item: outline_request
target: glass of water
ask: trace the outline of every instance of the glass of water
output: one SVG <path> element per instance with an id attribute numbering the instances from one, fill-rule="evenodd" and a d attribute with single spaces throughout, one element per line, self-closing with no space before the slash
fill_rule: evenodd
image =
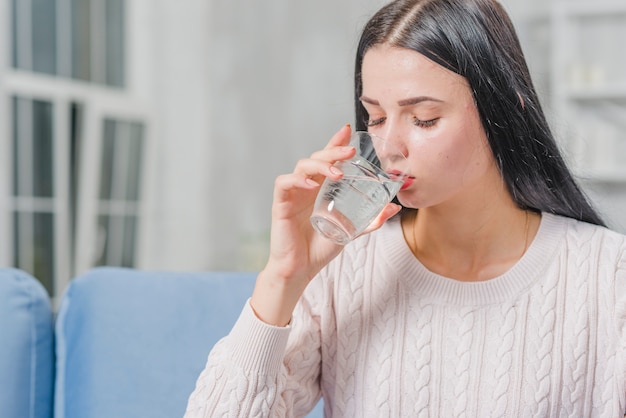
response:
<path id="1" fill-rule="evenodd" d="M 352 134 L 350 144 L 356 148 L 356 154 L 353 158 L 335 163 L 335 166 L 343 172 L 343 177 L 335 181 L 327 178 L 322 185 L 316 200 L 310 221 L 316 230 L 339 245 L 345 245 L 363 232 L 382 210 L 396 195 L 405 181 L 409 163 L 405 156 L 394 144 L 367 132 L 358 131 Z"/>

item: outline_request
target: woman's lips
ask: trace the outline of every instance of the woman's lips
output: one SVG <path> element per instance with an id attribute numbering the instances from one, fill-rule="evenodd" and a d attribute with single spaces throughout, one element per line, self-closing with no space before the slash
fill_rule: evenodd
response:
<path id="1" fill-rule="evenodd" d="M 403 184 L 400 189 L 400 191 L 404 190 L 411 186 L 415 179 L 414 177 L 407 176 Z"/>
<path id="2" fill-rule="evenodd" d="M 404 190 L 409 187 L 410 187 L 413 182 L 415 181 L 415 177 L 410 176 L 400 171 L 396 170 L 392 170 L 388 171 L 388 173 L 391 178 L 399 180 L 403 180 L 403 185 L 402 185 L 400 190 Z"/>

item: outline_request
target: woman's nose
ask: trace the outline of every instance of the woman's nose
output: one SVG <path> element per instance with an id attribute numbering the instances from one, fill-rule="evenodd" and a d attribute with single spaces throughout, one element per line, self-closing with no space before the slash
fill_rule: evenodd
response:
<path id="1" fill-rule="evenodd" d="M 392 137 L 392 139 L 388 139 L 381 136 L 375 150 L 378 161 L 379 167 L 386 171 L 392 170 L 405 172 L 406 168 L 405 166 L 407 159 L 406 147 L 403 145 L 403 141 L 398 140 L 399 137 Z"/>
<path id="2" fill-rule="evenodd" d="M 408 133 L 406 132 L 396 124 L 388 124 L 384 132 L 381 132 L 381 135 L 387 145 L 383 151 L 389 153 L 394 154 L 401 153 L 404 157 L 408 157 L 408 150 L 406 140 Z"/>

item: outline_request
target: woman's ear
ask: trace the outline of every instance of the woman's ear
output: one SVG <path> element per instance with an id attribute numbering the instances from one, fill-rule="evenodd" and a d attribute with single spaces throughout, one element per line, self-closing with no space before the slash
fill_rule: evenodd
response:
<path id="1" fill-rule="evenodd" d="M 520 104 L 523 110 L 525 107 L 525 105 L 524 100 L 522 96 L 518 91 L 517 94 L 517 95 L 519 99 L 520 103 Z"/>

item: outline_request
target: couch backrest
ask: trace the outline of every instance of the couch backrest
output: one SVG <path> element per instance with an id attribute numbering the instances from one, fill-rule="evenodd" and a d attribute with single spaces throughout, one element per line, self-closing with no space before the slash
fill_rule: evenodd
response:
<path id="1" fill-rule="evenodd" d="M 97 268 L 72 281 L 63 297 L 56 324 L 57 370 L 55 393 L 55 418 L 118 418 L 131 417 L 170 418 L 183 416 L 188 398 L 214 344 L 229 332 L 253 288 L 256 273 L 191 273 L 147 272 L 118 268 Z"/>
<path id="2" fill-rule="evenodd" d="M 0 268 L 0 415 L 4 418 L 50 418 L 52 414 L 52 405 L 54 374 L 54 346 L 52 310 L 48 294 L 41 284 L 30 275 L 20 270 L 9 268 Z"/>

